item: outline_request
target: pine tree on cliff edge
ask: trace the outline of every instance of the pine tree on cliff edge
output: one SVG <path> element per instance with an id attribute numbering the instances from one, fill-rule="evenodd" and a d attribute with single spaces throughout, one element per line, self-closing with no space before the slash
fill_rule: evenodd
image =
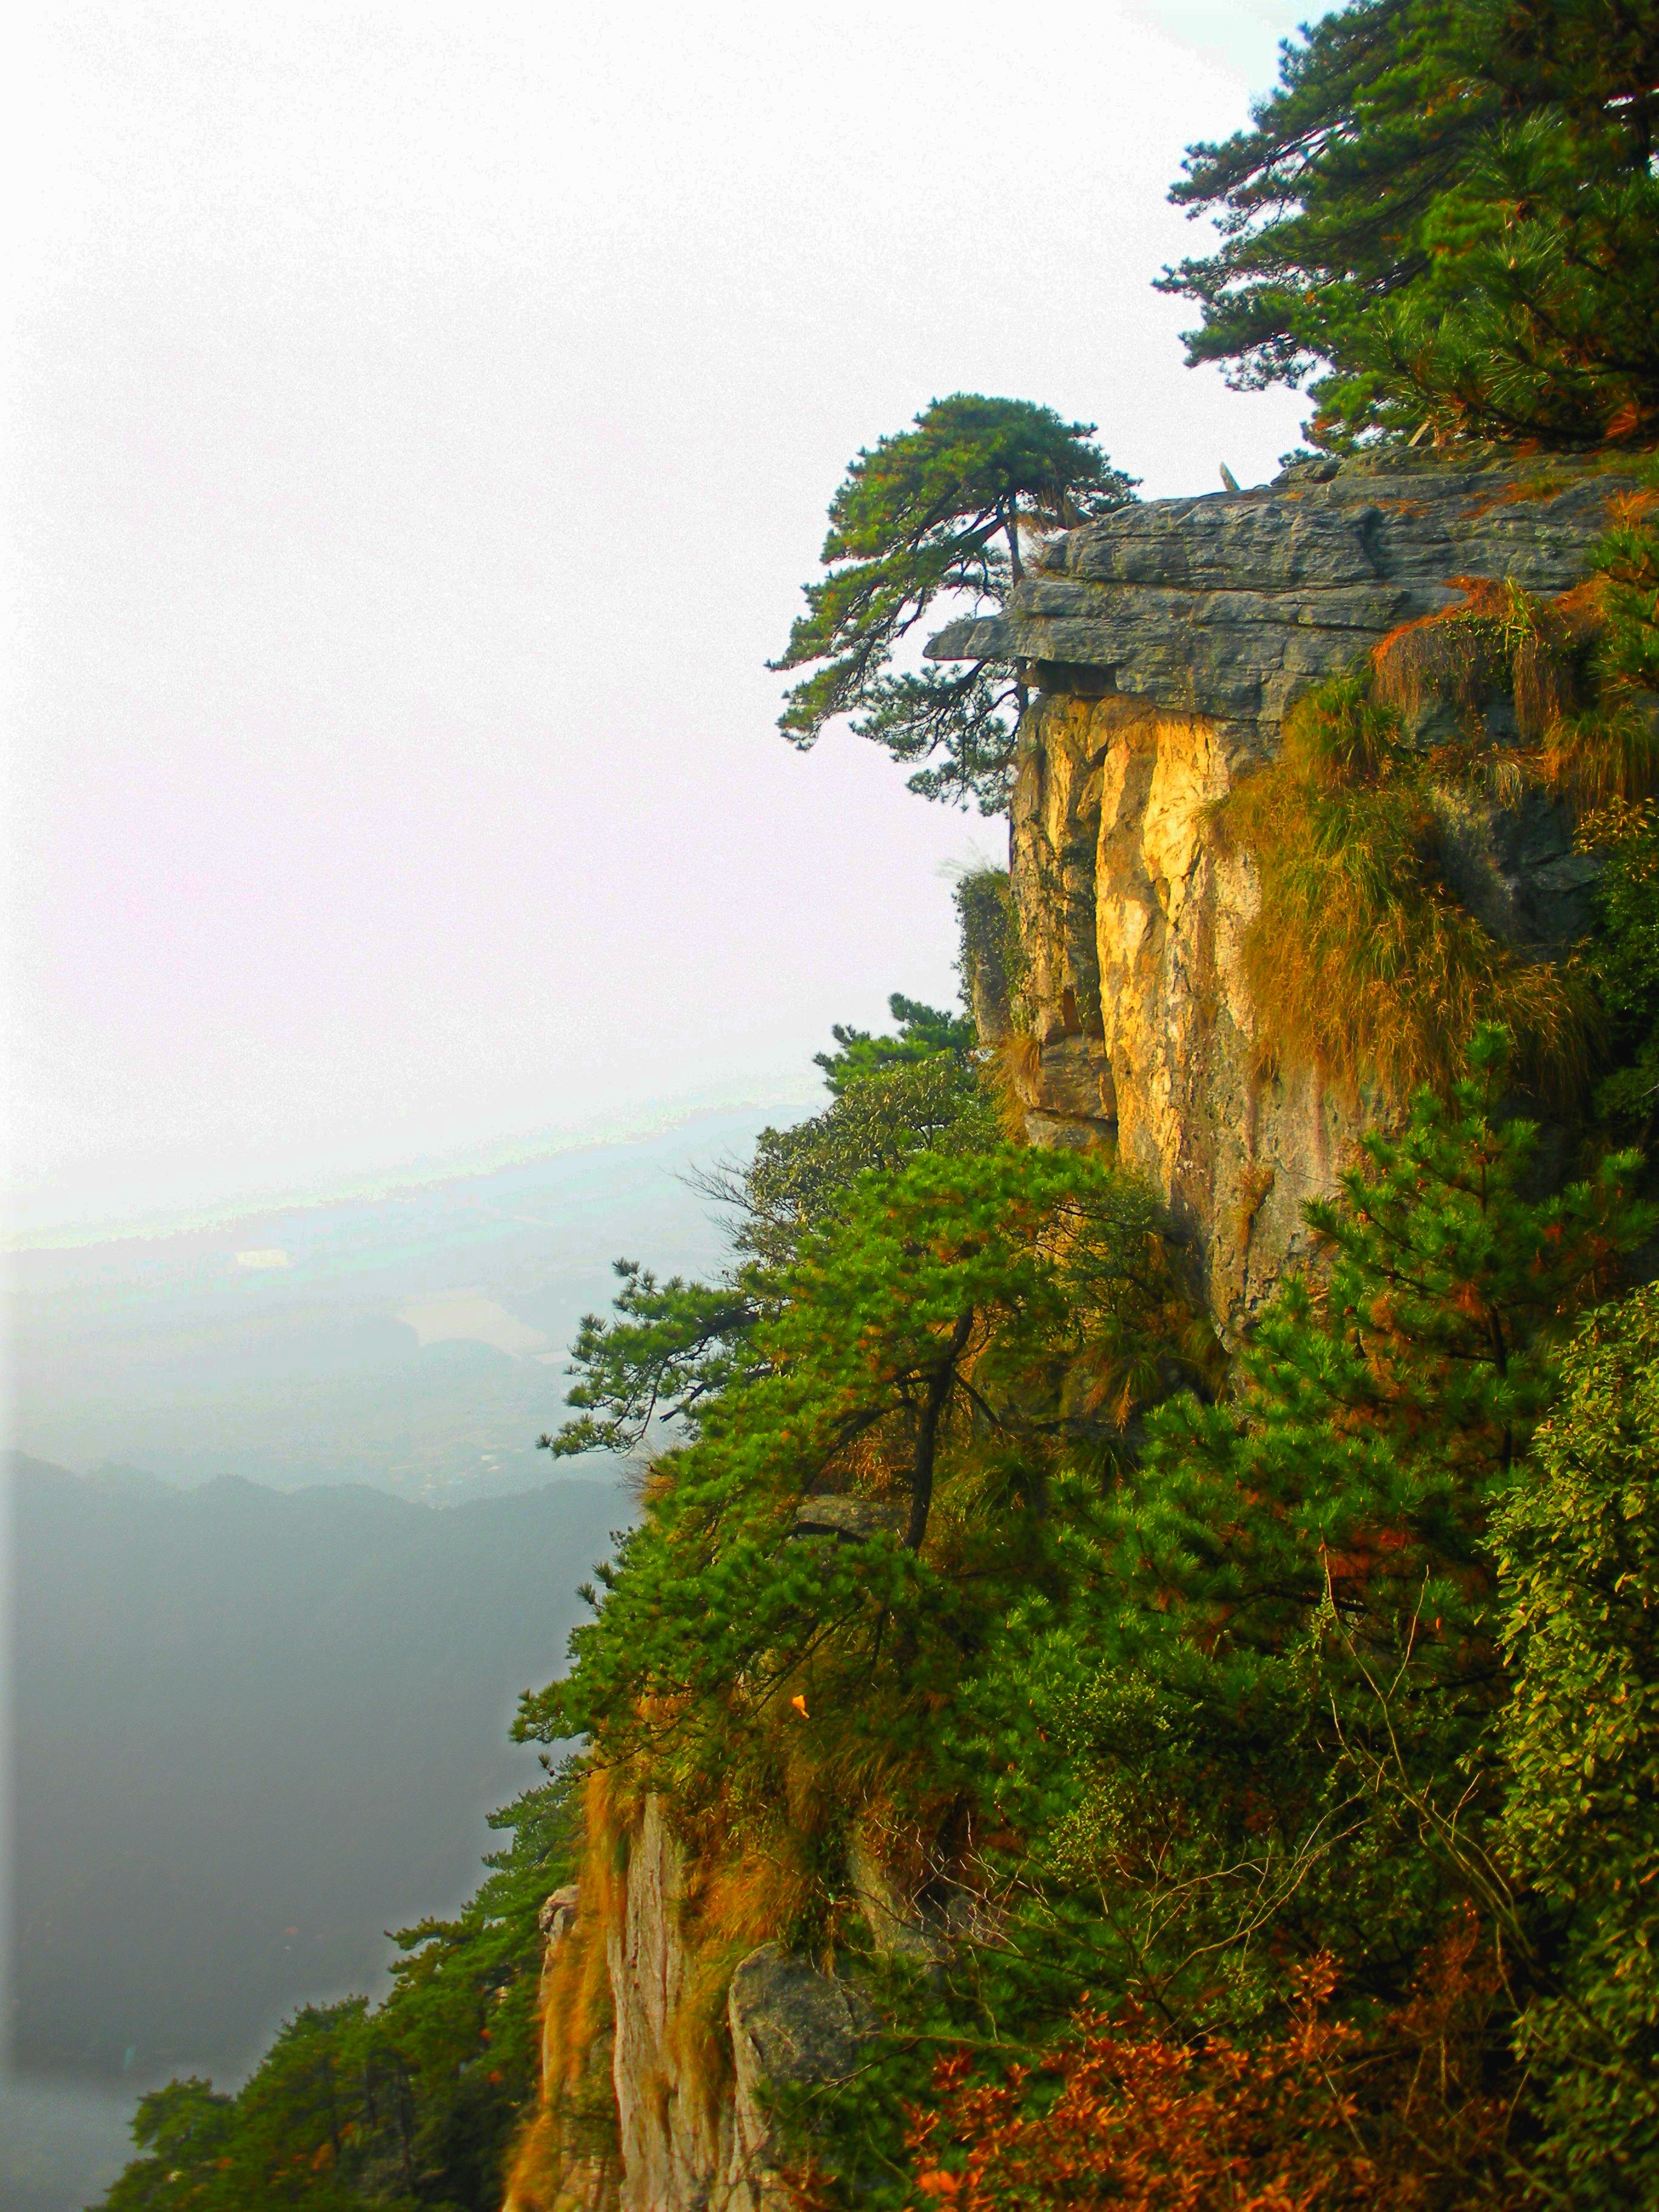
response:
<path id="1" fill-rule="evenodd" d="M 1078 526 L 1133 499 L 1135 482 L 1114 466 L 1093 441 L 1095 425 L 1065 422 L 1053 410 L 1028 402 L 961 394 L 932 403 L 910 428 L 857 454 L 831 504 L 822 560 L 830 574 L 805 586 L 807 604 L 775 670 L 812 669 L 787 692 L 779 727 L 799 749 L 809 750 L 829 722 L 842 717 L 902 763 L 917 764 L 908 787 L 921 795 L 995 814 L 1009 802 L 1014 731 L 1026 696 L 1018 665 L 981 661 L 946 672 L 891 672 L 893 653 L 941 593 L 967 601 L 975 611 L 1000 609 L 1022 573 L 1022 536 Z"/>
<path id="2" fill-rule="evenodd" d="M 1608 441 L 1650 445 L 1659 431 L 1659 10 L 1652 0 L 1349 0 L 1282 46 L 1279 86 L 1253 109 L 1253 128 L 1189 149 L 1173 201 L 1217 222 L 1218 246 L 1166 270 L 1159 288 L 1198 303 L 1202 321 L 1187 335 L 1189 363 L 1217 362 L 1238 390 L 1311 380 L 1313 442 L 1340 453 L 1378 433 L 1592 448 Z"/>

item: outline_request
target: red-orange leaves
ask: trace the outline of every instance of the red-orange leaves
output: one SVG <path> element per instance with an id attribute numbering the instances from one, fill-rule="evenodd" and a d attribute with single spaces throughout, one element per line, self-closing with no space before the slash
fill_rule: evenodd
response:
<path id="1" fill-rule="evenodd" d="M 974 2082 L 966 2056 L 945 2060 L 936 2075 L 943 2110 L 915 2116 L 911 2136 L 920 2205 L 951 2205 L 956 2212 L 1035 2212 L 1041 2207 L 1108 2203 L 1122 2212 L 1194 2212 L 1222 2203 L 1240 2212 L 1312 2212 L 1313 2207 L 1363 2201 L 1350 2192 L 1376 2178 L 1349 2135 L 1350 2101 L 1327 2081 L 1352 2032 L 1310 2018 L 1283 2041 L 1251 2054 L 1220 2040 L 1199 2048 L 1121 2030 L 1101 2018 L 1085 2018 L 1080 2041 L 1044 2063 L 1061 2078 L 1059 2094 L 1045 2112 L 1025 2103 L 1026 2069 L 1013 2069 L 1003 2083 Z M 947 2147 L 967 2154 L 958 2166 L 946 2166 Z"/>
<path id="2" fill-rule="evenodd" d="M 913 2112 L 908 2142 L 917 2166 L 914 2212 L 1049 2212 L 1051 2208 L 1107 2205 L 1127 2212 L 1401 2212 L 1474 2201 L 1466 2187 L 1478 2177 L 1479 2202 L 1496 2207 L 1511 2201 L 1501 2179 L 1504 2109 L 1480 2077 L 1498 1977 L 1473 1917 L 1451 1927 L 1403 2005 L 1367 2033 L 1328 2012 L 1337 1979 L 1334 1960 L 1322 1954 L 1299 1969 L 1286 2032 L 1249 2048 L 1218 2036 L 1181 2043 L 1151 2030 L 1144 2020 L 1080 2015 L 1074 2040 L 1048 2054 L 1036 2069 L 1015 2066 L 999 2081 L 976 2081 L 967 2053 L 943 2061 L 934 2075 L 939 2108 Z M 1046 2077 L 1058 2077 L 1056 2095 L 1033 2094 Z"/>

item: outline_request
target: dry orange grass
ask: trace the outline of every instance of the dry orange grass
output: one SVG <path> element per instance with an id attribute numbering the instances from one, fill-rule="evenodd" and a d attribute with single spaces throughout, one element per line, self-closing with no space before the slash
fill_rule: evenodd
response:
<path id="1" fill-rule="evenodd" d="M 1586 649 L 1606 629 L 1606 580 L 1598 575 L 1547 601 L 1534 599 L 1515 585 L 1463 577 L 1449 580 L 1466 592 L 1461 605 L 1398 628 L 1371 650 L 1372 693 L 1380 704 L 1410 718 L 1431 697 L 1450 698 L 1473 732 L 1486 700 L 1506 691 L 1513 704 L 1518 736 L 1528 756 L 1507 766 L 1582 810 L 1642 798 L 1659 786 L 1659 738 L 1651 714 L 1613 696 L 1584 699 Z"/>
<path id="2" fill-rule="evenodd" d="M 1534 599 L 1514 585 L 1461 575 L 1449 580 L 1466 594 L 1461 605 L 1401 626 L 1372 648 L 1373 693 L 1381 704 L 1413 716 L 1429 697 L 1449 697 L 1469 717 L 1501 689 L 1510 693 L 1522 742 L 1538 743 L 1573 702 L 1573 653 L 1585 633 L 1561 605 Z"/>
<path id="3" fill-rule="evenodd" d="M 572 2123 L 577 2109 L 596 2086 L 592 2080 L 594 2060 L 614 2019 L 607 1955 L 609 1936 L 620 1920 L 625 1900 L 624 1845 L 626 1816 L 613 1776 L 602 1771 L 588 1776 L 584 1792 L 586 1841 L 574 1921 L 556 1949 L 541 1990 L 541 2083 L 537 2105 L 521 2136 L 511 2162 L 504 2212 L 577 2212 L 586 2182 L 599 2174 L 583 2171 L 591 2150 Z"/>
<path id="4" fill-rule="evenodd" d="M 1240 785 L 1224 805 L 1223 831 L 1249 852 L 1258 873 L 1261 905 L 1243 940 L 1244 969 L 1258 1017 L 1259 1061 L 1264 1073 L 1285 1061 L 1317 1066 L 1352 1090 L 1368 1077 L 1400 1101 L 1425 1084 L 1443 1089 L 1455 1078 L 1468 1037 L 1481 1021 L 1502 1022 L 1514 1037 L 1516 1072 L 1547 1095 L 1565 1099 L 1581 1086 L 1588 1062 L 1589 1003 L 1573 976 L 1547 963 L 1525 961 L 1497 941 L 1450 894 L 1436 865 L 1437 831 L 1419 766 L 1395 749 L 1396 715 L 1362 674 L 1322 686 L 1291 714 L 1280 759 Z"/>
<path id="5" fill-rule="evenodd" d="M 1024 1142 L 1026 1136 L 1026 1113 L 1036 1103 L 1041 1066 L 1041 1048 L 1034 1036 L 1015 1030 L 999 1041 L 985 1055 L 982 1077 L 995 1105 L 1000 1125 L 1011 1141 Z"/>

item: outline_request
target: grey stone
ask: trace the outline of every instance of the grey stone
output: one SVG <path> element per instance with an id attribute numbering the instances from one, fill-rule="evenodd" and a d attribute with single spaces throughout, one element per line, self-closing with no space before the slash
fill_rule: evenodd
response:
<path id="1" fill-rule="evenodd" d="M 727 2148 L 716 2177 L 710 2205 L 720 2212 L 790 2212 L 799 2201 L 779 2167 L 779 2149 L 771 2121 L 771 2094 L 780 2087 L 803 2087 L 842 2080 L 853 2072 L 875 2023 L 872 2012 L 855 1990 L 771 1943 L 749 1954 L 734 1972 L 726 2004 L 735 2077 Z"/>
<path id="2" fill-rule="evenodd" d="M 1049 541 L 1001 614 L 951 623 L 927 643 L 933 659 L 988 659 L 1032 664 L 1045 691 L 1088 698 L 1119 692 L 1159 709 L 1201 714 L 1222 726 L 1230 751 L 1270 754 L 1285 714 L 1299 694 L 1401 624 L 1459 603 L 1463 577 L 1514 581 L 1534 593 L 1554 594 L 1581 580 L 1613 503 L 1634 481 L 1563 462 L 1541 473 L 1515 464 L 1450 469 L 1428 459 L 1363 457 L 1340 465 L 1305 464 L 1265 489 L 1159 501 L 1127 508 Z"/>
<path id="3" fill-rule="evenodd" d="M 805 1537 L 831 1537 L 851 1542 L 864 1541 L 881 1534 L 901 1534 L 908 1524 L 908 1506 L 847 1494 L 826 1494 L 807 1498 L 798 1508 L 791 1534 Z"/>
<path id="4" fill-rule="evenodd" d="M 1110 1122 L 1115 1119 L 1115 1088 L 1109 1058 L 1099 1037 L 1066 1033 L 1052 1016 L 1050 1031 L 1042 1037 L 1041 1083 L 1032 1103 L 1035 1109 L 1054 1119 Z"/>
<path id="5" fill-rule="evenodd" d="M 1456 898 L 1501 941 L 1534 957 L 1556 957 L 1584 932 L 1592 919 L 1594 887 L 1603 863 L 1597 854 L 1575 852 L 1567 812 L 1541 793 L 1528 789 L 1511 805 L 1475 801 L 1455 788 L 1440 788 L 1433 794 L 1443 872 Z"/>
<path id="6" fill-rule="evenodd" d="M 731 1985 L 728 2015 L 735 2045 L 744 2047 L 760 2079 L 769 2085 L 812 2084 L 842 2080 L 853 2072 L 874 2023 L 869 2007 L 848 1984 L 828 1976 L 776 1945 L 769 1943 L 752 1953 L 736 1968 Z"/>
<path id="7" fill-rule="evenodd" d="M 555 1891 L 546 1899 L 538 1915 L 538 1923 L 544 1938 L 556 1943 L 568 1929 L 574 1920 L 579 1901 L 578 1885 L 571 1884 Z"/>

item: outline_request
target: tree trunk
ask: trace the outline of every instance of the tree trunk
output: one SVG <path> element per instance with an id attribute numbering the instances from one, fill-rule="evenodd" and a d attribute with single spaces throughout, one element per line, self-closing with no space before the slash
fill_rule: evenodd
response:
<path id="1" fill-rule="evenodd" d="M 912 1475 L 910 1514 L 905 1540 L 912 1553 L 919 1552 L 926 1534 L 932 1498 L 939 1425 L 955 1376 L 956 1362 L 965 1346 L 975 1319 L 971 1310 L 957 1321 L 946 1352 L 931 1374 L 919 1416 Z"/>

